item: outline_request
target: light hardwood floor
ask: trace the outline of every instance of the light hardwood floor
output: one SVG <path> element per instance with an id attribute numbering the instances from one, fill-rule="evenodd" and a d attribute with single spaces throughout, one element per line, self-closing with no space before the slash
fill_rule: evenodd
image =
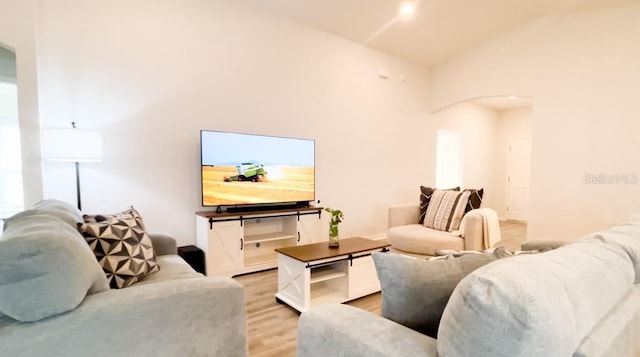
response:
<path id="1" fill-rule="evenodd" d="M 277 269 L 243 275 L 233 278 L 244 286 L 246 291 L 249 349 L 249 357 L 264 357 L 271 356 L 284 357 L 295 356 L 296 350 L 296 342 L 297 324 L 299 315 L 292 308 L 276 303 L 274 295 L 277 289 Z M 510 248 L 515 247 L 526 240 L 526 224 L 520 222 L 500 221 L 502 239 L 500 245 L 505 245 Z M 346 303 L 376 314 L 380 314 L 380 293 L 376 293 L 350 302 Z"/>

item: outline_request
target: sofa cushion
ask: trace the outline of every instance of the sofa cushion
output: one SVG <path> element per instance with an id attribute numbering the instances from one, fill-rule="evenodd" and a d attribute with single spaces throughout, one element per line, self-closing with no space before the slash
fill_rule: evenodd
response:
<path id="1" fill-rule="evenodd" d="M 60 200 L 52 199 L 48 199 L 37 202 L 33 207 L 33 208 L 47 211 L 52 214 L 63 220 L 69 224 L 76 229 L 78 223 L 83 223 L 83 219 L 82 214 L 79 209 L 72 205 L 66 202 Z"/>
<path id="2" fill-rule="evenodd" d="M 460 250 L 464 249 L 464 239 L 451 233 L 427 228 L 419 224 L 412 224 L 393 227 L 388 230 L 387 237 L 393 248 L 402 251 L 425 255 L 434 255 L 436 249 L 456 249 Z"/>
<path id="3" fill-rule="evenodd" d="M 57 217 L 63 220 L 69 224 L 73 227 L 76 228 L 78 224 L 83 223 L 83 219 L 81 211 L 74 206 L 66 202 L 60 200 L 54 199 L 47 199 L 38 202 L 32 207 L 35 209 L 44 210 Z"/>
<path id="4" fill-rule="evenodd" d="M 34 205 L 33 209 L 40 210 L 61 219 L 76 229 L 78 223 L 83 223 L 83 218 L 81 212 L 77 208 L 66 202 L 54 199 L 49 199 L 40 201 Z M 12 222 L 8 219 L 4 224 L 4 229 L 5 231 Z"/>
<path id="5" fill-rule="evenodd" d="M 427 208 L 428 208 L 432 195 L 436 189 L 431 187 L 420 186 L 420 208 L 419 219 L 418 223 L 423 224 Z M 459 191 L 461 187 L 456 187 L 449 189 L 445 189 L 448 190 L 455 191 Z"/>
<path id="6" fill-rule="evenodd" d="M 461 281 L 455 289 L 444 311 L 438 333 L 438 354 L 444 356 L 507 356 L 511 357 L 526 356 L 571 356 L 580 342 L 606 313 L 612 309 L 629 290 L 633 284 L 634 274 L 630 259 L 620 247 L 595 240 L 570 244 L 541 254 L 524 255 L 502 260 L 476 270 Z"/>
<path id="7" fill-rule="evenodd" d="M 613 357 L 622 356 L 635 357 L 640 356 L 640 343 L 638 343 L 640 335 L 640 285 L 635 284 L 616 306 L 607 313 L 597 324 L 581 342 L 571 357 L 591 357 L 595 356 L 606 357 L 612 356 Z"/>
<path id="8" fill-rule="evenodd" d="M 94 252 L 95 256 L 102 267 L 112 288 L 125 288 L 135 283 L 147 275 L 158 271 L 159 267 L 157 263 L 151 240 L 146 232 L 141 218 L 138 212 L 132 209 L 113 215 L 85 215 L 86 222 L 80 226 L 80 230 L 85 239 Z"/>
<path id="9" fill-rule="evenodd" d="M 627 221 L 613 226 L 606 230 L 593 233 L 587 236 L 582 238 L 582 240 L 599 240 L 620 246 L 627 254 L 633 263 L 635 272 L 635 278 L 634 283 L 640 283 L 640 216 L 636 215 L 630 217 Z"/>
<path id="10" fill-rule="evenodd" d="M 61 219 L 43 210 L 27 210 L 10 218 L 6 229 L 0 239 L 0 311 L 6 315 L 23 322 L 35 321 L 74 309 L 82 302 L 86 295 L 108 290 L 108 284 L 103 272 L 89 248 L 76 229 Z"/>
<path id="11" fill-rule="evenodd" d="M 449 255 L 447 259 L 441 259 L 430 261 L 400 254 L 388 253 L 374 253 L 373 257 L 382 290 L 382 316 L 403 325 L 435 338 L 443 311 L 451 294 L 458 282 L 472 271 L 501 257 L 501 252 L 469 254 L 455 258 Z"/>
<path id="12" fill-rule="evenodd" d="M 195 271 L 184 259 L 177 255 L 165 255 L 157 257 L 157 262 L 160 268 L 158 272 L 153 274 L 147 275 L 134 285 L 138 286 L 161 281 L 196 278 L 202 278 L 203 275 Z"/>
<path id="13" fill-rule="evenodd" d="M 425 215 L 425 218 L 423 223 L 425 227 L 443 231 L 450 231 L 458 228 L 463 215 L 464 215 L 464 209 L 470 193 L 467 191 L 462 192 L 446 190 L 436 190 L 433 194 Z"/>

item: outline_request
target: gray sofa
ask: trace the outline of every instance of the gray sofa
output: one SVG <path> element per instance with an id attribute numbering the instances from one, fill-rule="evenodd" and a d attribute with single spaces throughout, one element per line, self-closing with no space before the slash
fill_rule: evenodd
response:
<path id="1" fill-rule="evenodd" d="M 464 231 L 460 232 L 462 236 L 443 231 L 428 228 L 419 223 L 420 205 L 416 204 L 398 204 L 390 206 L 388 210 L 388 228 L 387 237 L 393 249 L 405 253 L 429 256 L 435 255 L 435 251 L 443 249 L 466 250 L 484 250 L 484 229 L 482 216 L 475 210 L 469 211 L 465 216 Z"/>
<path id="2" fill-rule="evenodd" d="M 195 272 L 177 253 L 176 242 L 172 237 L 160 234 L 150 235 L 160 269 L 131 286 L 123 289 L 109 289 L 102 270 L 85 241 L 68 219 L 68 213 L 32 210 L 23 212 L 21 217 L 7 220 L 4 233 L 0 238 L 0 356 L 247 356 L 247 332 L 244 289 L 240 284 L 229 278 L 207 277 Z"/>
<path id="3" fill-rule="evenodd" d="M 398 254 L 377 253 L 374 257 L 382 285 L 382 314 L 386 318 L 346 305 L 328 305 L 302 313 L 298 328 L 298 356 L 374 356 L 505 357 L 530 356 L 623 357 L 640 356 L 640 218 L 636 216 L 625 222 L 547 252 L 513 256 L 502 259 L 484 256 L 485 261 L 455 267 L 462 275 L 471 272 L 451 287 L 451 295 L 439 301 L 431 300 L 423 282 L 441 277 L 428 270 L 431 263 Z M 429 330 L 415 318 L 431 319 L 438 323 L 434 338 L 426 334 Z M 443 312 L 424 313 L 425 309 L 436 309 L 444 305 Z M 440 281 L 434 285 L 445 286 L 447 281 Z M 402 289 L 414 292 L 403 296 Z M 453 266 L 448 266 L 447 272 L 454 271 Z"/>

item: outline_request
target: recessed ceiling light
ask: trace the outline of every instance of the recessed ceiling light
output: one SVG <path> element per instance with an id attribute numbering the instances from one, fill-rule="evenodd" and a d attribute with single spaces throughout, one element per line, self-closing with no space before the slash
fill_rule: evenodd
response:
<path id="1" fill-rule="evenodd" d="M 415 5 L 413 2 L 404 2 L 400 5 L 399 9 L 399 13 L 404 16 L 408 16 L 414 13 L 415 11 L 416 6 Z"/>

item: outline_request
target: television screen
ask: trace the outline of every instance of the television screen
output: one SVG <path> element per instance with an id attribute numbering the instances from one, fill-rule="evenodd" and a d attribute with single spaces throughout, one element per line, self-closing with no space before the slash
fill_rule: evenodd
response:
<path id="1" fill-rule="evenodd" d="M 282 203 L 311 201 L 315 199 L 315 141 L 312 140 L 201 130 L 201 170 L 202 206 L 209 206 Z"/>

